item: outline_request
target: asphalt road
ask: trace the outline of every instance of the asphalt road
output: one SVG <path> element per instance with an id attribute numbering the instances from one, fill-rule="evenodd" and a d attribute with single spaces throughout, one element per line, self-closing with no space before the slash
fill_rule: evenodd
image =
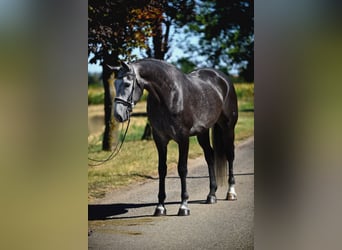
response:
<path id="1" fill-rule="evenodd" d="M 189 161 L 188 167 L 189 171 L 187 181 L 188 185 L 190 216 L 183 217 L 177 216 L 180 200 L 180 180 L 176 173 L 169 173 L 166 182 L 166 189 L 167 197 L 166 201 L 167 217 L 152 217 L 157 202 L 158 184 L 158 179 L 151 180 L 146 183 L 134 185 L 121 190 L 108 194 L 104 199 L 98 200 L 93 204 L 89 204 L 88 213 L 90 235 L 88 237 L 88 249 L 118 249 L 122 250 L 145 249 L 197 249 L 253 249 L 254 239 L 254 136 L 236 146 L 235 170 L 236 190 L 238 197 L 237 201 L 225 201 L 227 187 L 220 187 L 216 194 L 218 199 L 218 203 L 209 205 L 204 203 L 209 190 L 209 184 L 207 167 L 203 157 Z"/>

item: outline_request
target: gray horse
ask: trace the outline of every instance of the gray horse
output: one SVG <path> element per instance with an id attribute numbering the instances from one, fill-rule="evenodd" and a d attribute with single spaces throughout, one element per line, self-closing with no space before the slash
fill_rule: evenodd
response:
<path id="1" fill-rule="evenodd" d="M 197 136 L 198 141 L 203 149 L 209 172 L 210 188 L 206 203 L 216 203 L 216 196 L 217 184 L 225 183 L 227 176 L 227 161 L 229 171 L 227 200 L 236 200 L 237 198 L 234 186 L 235 182 L 233 171 L 234 149 L 234 130 L 238 117 L 237 97 L 234 87 L 226 75 L 217 70 L 206 68 L 196 70 L 188 74 L 184 74 L 174 66 L 163 61 L 152 59 L 143 59 L 130 64 L 122 63 L 115 82 L 116 93 L 114 115 L 117 121 L 124 122 L 130 118 L 130 113 L 143 94 L 145 88 L 149 93 L 147 101 L 147 114 L 152 127 L 153 136 L 158 152 L 159 162 L 158 166 L 159 180 L 159 191 L 158 198 L 159 202 L 155 210 L 154 216 L 166 215 L 166 209 L 164 205 L 166 196 L 165 189 L 165 179 L 167 172 L 167 146 L 170 140 L 176 141 L 179 148 L 178 172 L 181 180 L 181 204 L 178 215 L 182 216 L 191 214 L 188 205 L 189 196 L 186 185 L 189 136 Z M 212 128 L 213 147 L 210 146 L 209 128 Z"/>

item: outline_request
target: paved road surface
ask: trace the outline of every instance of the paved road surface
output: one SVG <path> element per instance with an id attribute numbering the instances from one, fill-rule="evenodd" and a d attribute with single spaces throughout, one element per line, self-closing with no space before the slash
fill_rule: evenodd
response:
<path id="1" fill-rule="evenodd" d="M 254 227 L 254 138 L 252 137 L 236 146 L 236 156 L 235 165 L 237 201 L 224 201 L 228 187 L 219 188 L 217 192 L 218 203 L 212 205 L 204 204 L 209 188 L 208 173 L 204 158 L 200 158 L 189 161 L 188 190 L 190 196 L 189 205 L 191 215 L 186 217 L 176 216 L 178 211 L 180 199 L 180 181 L 176 173 L 168 174 L 166 184 L 167 200 L 166 198 L 167 217 L 152 217 L 157 202 L 158 180 L 156 179 L 143 184 L 139 184 L 129 187 L 124 190 L 111 193 L 104 198 L 89 205 L 89 228 L 91 232 L 88 238 L 89 249 L 117 249 L 121 250 L 148 249 L 175 249 L 179 250 L 186 249 L 253 249 Z"/>

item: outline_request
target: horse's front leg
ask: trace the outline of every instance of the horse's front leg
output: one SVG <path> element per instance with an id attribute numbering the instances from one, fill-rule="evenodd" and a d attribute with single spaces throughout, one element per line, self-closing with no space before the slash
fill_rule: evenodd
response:
<path id="1" fill-rule="evenodd" d="M 179 209 L 178 214 L 180 216 L 185 216 L 190 215 L 190 211 L 188 207 L 188 202 L 189 196 L 187 190 L 186 183 L 187 171 L 188 149 L 189 151 L 189 138 L 187 138 L 178 143 L 179 147 L 179 154 L 178 169 L 178 173 L 181 180 L 181 205 Z"/>
<path id="2" fill-rule="evenodd" d="M 166 215 L 166 209 L 164 203 L 166 198 L 165 185 L 165 180 L 167 172 L 167 166 L 166 162 L 167 156 L 167 146 L 168 142 L 162 140 L 157 134 L 153 133 L 154 140 L 157 147 L 159 163 L 158 162 L 159 183 L 158 204 L 155 210 L 154 215 L 155 216 L 161 216 Z"/>

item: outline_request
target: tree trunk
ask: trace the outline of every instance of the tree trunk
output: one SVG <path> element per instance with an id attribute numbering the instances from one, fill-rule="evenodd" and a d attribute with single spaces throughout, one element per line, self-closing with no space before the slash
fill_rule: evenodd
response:
<path id="1" fill-rule="evenodd" d="M 149 120 L 148 119 L 145 127 L 144 132 L 144 133 L 141 139 L 142 140 L 152 140 L 152 129 L 150 125 Z"/>
<path id="2" fill-rule="evenodd" d="M 103 137 L 102 148 L 105 151 L 112 151 L 118 140 L 118 125 L 114 118 L 113 113 L 113 102 L 115 95 L 113 72 L 106 65 L 114 65 L 115 61 L 113 56 L 108 55 L 104 60 L 103 65 L 103 70 L 102 77 L 104 89 L 104 111 L 105 129 Z"/>
<path id="3" fill-rule="evenodd" d="M 243 69 L 241 73 L 241 74 L 243 77 L 245 81 L 249 82 L 253 82 L 254 80 L 254 58 L 253 56 L 249 58 L 248 59 L 248 63 L 246 69 Z"/>

